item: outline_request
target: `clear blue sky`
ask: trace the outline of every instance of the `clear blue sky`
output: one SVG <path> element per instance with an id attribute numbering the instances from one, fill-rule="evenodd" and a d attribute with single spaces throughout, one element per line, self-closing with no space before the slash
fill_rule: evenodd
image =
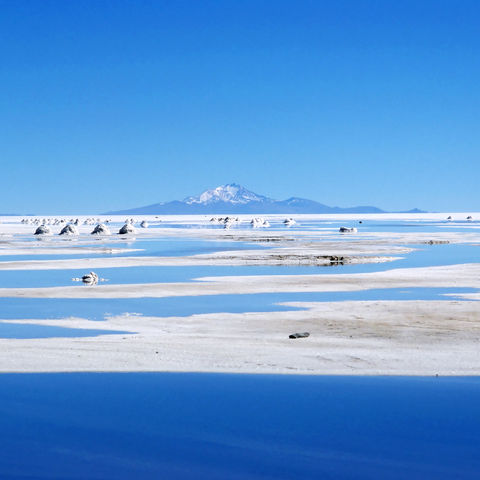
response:
<path id="1" fill-rule="evenodd" d="M 130 0 L 52 1 L 0 0 L 0 155 L 1 173 L 0 212 L 99 212 L 178 199 L 224 183 L 237 182 L 254 191 L 279 199 L 296 195 L 339 206 L 372 204 L 391 211 L 416 207 L 431 210 L 480 210 L 480 2 L 456 0 L 286 1 L 279 0 L 155 1 Z"/>

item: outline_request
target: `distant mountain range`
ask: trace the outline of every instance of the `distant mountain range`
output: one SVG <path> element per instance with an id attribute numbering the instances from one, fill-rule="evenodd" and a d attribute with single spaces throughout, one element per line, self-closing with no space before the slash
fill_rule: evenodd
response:
<path id="1" fill-rule="evenodd" d="M 248 190 L 240 185 L 233 183 L 220 186 L 204 192 L 198 196 L 187 197 L 182 201 L 172 201 L 123 210 L 106 212 L 111 215 L 119 214 L 126 215 L 191 214 L 309 214 L 347 213 L 384 213 L 384 211 L 374 206 L 360 206 L 345 208 L 328 206 L 312 200 L 294 197 L 281 201 L 277 201 L 268 197 L 260 195 Z M 415 209 L 404 213 L 421 213 L 421 210 Z"/>

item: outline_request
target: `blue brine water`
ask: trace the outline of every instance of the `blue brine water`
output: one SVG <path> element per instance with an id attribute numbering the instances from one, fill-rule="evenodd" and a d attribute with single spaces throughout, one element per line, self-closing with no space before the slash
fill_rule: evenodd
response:
<path id="1" fill-rule="evenodd" d="M 339 377 L 196 374 L 5 374 L 0 376 L 0 477 L 4 480 L 37 479 L 151 480 L 244 479 L 305 479 L 477 480 L 480 475 L 480 380 L 475 378 Z"/>

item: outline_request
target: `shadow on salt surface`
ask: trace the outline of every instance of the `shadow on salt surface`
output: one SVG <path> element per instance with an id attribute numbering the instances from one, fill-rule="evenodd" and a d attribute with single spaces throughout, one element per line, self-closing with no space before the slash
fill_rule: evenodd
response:
<path id="1" fill-rule="evenodd" d="M 61 327 L 25 324 L 13 324 L 0 322 L 0 339 L 28 339 L 51 338 L 85 337 L 91 337 L 103 335 L 122 334 L 132 333 L 133 332 L 93 329 L 82 329 Z"/>
<path id="2" fill-rule="evenodd" d="M 298 310 L 302 309 L 282 304 L 290 302 L 327 302 L 352 301 L 433 300 L 453 301 L 456 297 L 447 297 L 443 294 L 475 293 L 477 289 L 459 288 L 397 288 L 342 292 L 307 292 L 193 296 L 184 297 L 95 299 L 17 298 L 0 299 L 2 303 L 0 314 L 1 319 L 56 319 L 74 317 L 96 320 L 103 320 L 107 317 L 125 314 L 139 314 L 144 316 L 163 317 L 176 316 L 180 317 L 198 314 L 223 313 L 271 312 Z"/>

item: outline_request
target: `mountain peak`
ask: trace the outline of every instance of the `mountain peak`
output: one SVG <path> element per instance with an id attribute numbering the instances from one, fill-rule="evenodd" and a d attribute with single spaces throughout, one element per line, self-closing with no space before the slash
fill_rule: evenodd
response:
<path id="1" fill-rule="evenodd" d="M 183 202 L 189 205 L 209 205 L 219 203 L 221 202 L 236 205 L 247 204 L 253 202 L 271 202 L 272 200 L 267 197 L 262 196 L 248 190 L 239 184 L 232 183 L 230 184 L 221 185 L 213 189 L 207 190 L 202 193 L 198 196 L 187 197 Z"/>
<path id="2" fill-rule="evenodd" d="M 294 197 L 281 201 L 276 201 L 271 198 L 257 194 L 236 183 L 229 183 L 205 191 L 199 195 L 188 197 L 181 201 L 176 200 L 164 203 L 113 212 L 108 212 L 109 214 L 150 215 L 167 214 L 165 215 L 200 214 L 310 214 L 345 213 L 379 213 L 383 211 L 375 207 L 364 206 L 345 208 L 331 207 L 309 199 Z"/>

